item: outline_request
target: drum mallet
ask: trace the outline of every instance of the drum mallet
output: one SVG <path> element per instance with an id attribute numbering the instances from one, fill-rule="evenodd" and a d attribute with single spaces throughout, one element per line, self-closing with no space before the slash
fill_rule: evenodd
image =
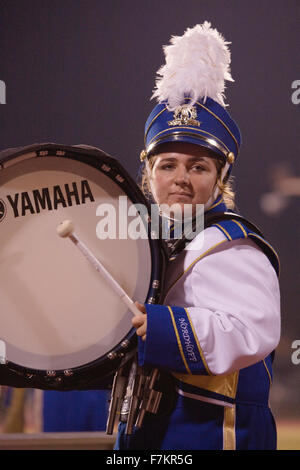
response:
<path id="1" fill-rule="evenodd" d="M 68 238 L 72 241 L 99 273 L 103 276 L 114 291 L 123 302 L 130 310 L 134 315 L 139 315 L 142 313 L 137 307 L 133 301 L 126 293 L 123 289 L 118 283 L 111 275 L 102 264 L 94 255 L 88 248 L 77 236 L 74 232 L 74 226 L 71 220 L 65 220 L 57 226 L 57 232 L 60 237 L 64 238 Z"/>

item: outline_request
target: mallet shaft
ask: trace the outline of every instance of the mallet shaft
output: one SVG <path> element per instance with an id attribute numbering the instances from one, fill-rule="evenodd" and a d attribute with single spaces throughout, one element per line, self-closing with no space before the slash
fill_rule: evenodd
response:
<path id="1" fill-rule="evenodd" d="M 140 315 L 141 311 L 137 307 L 133 301 L 126 293 L 124 290 L 103 265 L 94 255 L 89 249 L 78 237 L 73 231 L 73 226 L 70 221 L 66 221 L 59 225 L 57 231 L 60 236 L 65 238 L 68 237 L 82 253 L 86 258 L 94 267 L 105 279 L 114 291 L 126 305 L 134 315 Z"/>

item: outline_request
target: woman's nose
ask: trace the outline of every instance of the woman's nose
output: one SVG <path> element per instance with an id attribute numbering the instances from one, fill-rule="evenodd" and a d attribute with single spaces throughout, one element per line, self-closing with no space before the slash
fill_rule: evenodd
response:
<path id="1" fill-rule="evenodd" d="M 188 184 L 189 182 L 189 175 L 187 169 L 184 167 L 178 167 L 175 176 L 175 183 L 178 184 Z"/>

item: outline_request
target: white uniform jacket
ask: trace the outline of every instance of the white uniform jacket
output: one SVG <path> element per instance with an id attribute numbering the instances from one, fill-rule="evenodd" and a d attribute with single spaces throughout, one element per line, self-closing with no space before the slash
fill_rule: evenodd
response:
<path id="1" fill-rule="evenodd" d="M 181 393 L 200 394 L 212 399 L 223 400 L 231 402 L 244 401 L 264 402 L 268 400 L 269 388 L 272 378 L 272 353 L 278 344 L 280 336 L 280 299 L 278 278 L 274 269 L 267 256 L 248 235 L 233 240 L 230 234 L 227 223 L 227 231 L 220 225 L 209 227 L 199 235 L 170 263 L 167 273 L 166 291 L 164 305 L 146 305 L 147 313 L 147 336 L 145 342 L 139 339 L 139 364 L 166 369 L 172 372 L 178 380 Z"/>

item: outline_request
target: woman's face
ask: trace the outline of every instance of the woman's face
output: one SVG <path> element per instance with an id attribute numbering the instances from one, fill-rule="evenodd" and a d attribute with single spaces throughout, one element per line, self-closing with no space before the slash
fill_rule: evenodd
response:
<path id="1" fill-rule="evenodd" d="M 180 205 L 182 211 L 185 204 L 191 204 L 193 208 L 193 213 L 196 208 L 196 204 L 205 204 L 212 194 L 217 180 L 217 170 L 214 159 L 209 156 L 209 152 L 202 147 L 192 144 L 177 142 L 163 145 L 160 152 L 154 157 L 155 161 L 151 173 L 151 188 L 154 199 L 160 205 L 165 204 L 170 206 L 176 203 Z"/>

